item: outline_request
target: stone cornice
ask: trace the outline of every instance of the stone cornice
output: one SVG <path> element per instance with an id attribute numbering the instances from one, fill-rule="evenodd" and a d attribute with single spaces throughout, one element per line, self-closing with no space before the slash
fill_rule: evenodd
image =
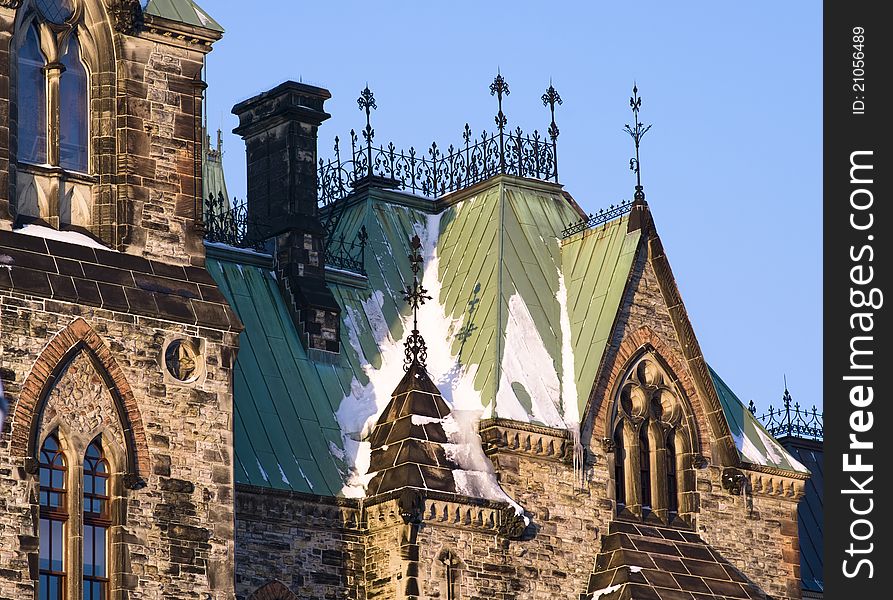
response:
<path id="1" fill-rule="evenodd" d="M 489 456 L 498 452 L 507 452 L 519 454 L 529 457 L 560 462 L 572 461 L 572 443 L 567 430 L 506 419 L 496 418 L 481 421 L 479 427 L 484 452 Z"/>
<path id="2" fill-rule="evenodd" d="M 371 498 L 363 505 L 366 528 L 371 533 L 393 526 L 411 523 L 461 528 L 514 539 L 521 535 L 526 527 L 525 519 L 516 513 L 514 507 L 507 502 L 470 497 L 458 494 L 404 488 Z"/>
<path id="3" fill-rule="evenodd" d="M 210 52 L 213 43 L 222 38 L 222 33 L 214 30 L 198 27 L 152 15 L 144 15 L 144 23 L 141 29 L 141 36 L 168 44 L 201 51 L 205 53 Z"/>

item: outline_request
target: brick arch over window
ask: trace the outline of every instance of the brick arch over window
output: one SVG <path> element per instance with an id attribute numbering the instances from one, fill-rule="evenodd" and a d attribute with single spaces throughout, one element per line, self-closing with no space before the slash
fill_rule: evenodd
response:
<path id="1" fill-rule="evenodd" d="M 610 391 L 616 389 L 619 377 L 623 376 L 625 367 L 645 348 L 650 348 L 663 359 L 667 369 L 674 375 L 690 402 L 695 416 L 697 440 L 700 444 L 701 452 L 708 460 L 724 466 L 737 466 L 739 462 L 738 455 L 718 399 L 712 402 L 708 395 L 715 394 L 709 372 L 700 373 L 696 369 L 698 365 L 686 360 L 681 353 L 667 343 L 653 330 L 647 326 L 642 326 L 625 337 L 616 352 L 602 368 L 602 373 L 592 393 L 590 402 L 599 402 L 591 411 L 588 421 L 594 443 L 612 435 L 605 425 L 610 419 L 608 412 L 612 406 Z M 706 424 L 712 437 L 713 443 L 708 443 L 702 424 Z M 693 380 L 692 369 L 699 382 Z"/>
<path id="2" fill-rule="evenodd" d="M 125 469 L 125 484 L 131 488 L 141 488 L 149 474 L 149 456 L 145 432 L 135 397 L 120 367 L 108 347 L 84 319 L 79 317 L 54 337 L 38 358 L 24 382 L 15 409 L 11 425 L 11 450 L 13 456 L 25 459 L 27 470 L 35 472 L 40 420 L 49 394 L 70 360 L 80 352 L 85 351 L 102 377 L 113 399 L 118 417 L 125 435 L 126 456 Z"/>
<path id="3" fill-rule="evenodd" d="M 265 584 L 256 590 L 247 600 L 298 600 L 298 597 L 282 583 L 274 580 Z"/>

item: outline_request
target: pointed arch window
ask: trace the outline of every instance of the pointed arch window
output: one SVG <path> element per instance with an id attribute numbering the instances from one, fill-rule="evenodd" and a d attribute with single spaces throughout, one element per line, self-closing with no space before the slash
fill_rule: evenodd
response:
<path id="1" fill-rule="evenodd" d="M 16 48 L 17 90 L 17 135 L 18 145 L 17 160 L 21 163 L 55 167 L 74 172 L 87 173 L 89 169 L 88 109 L 89 105 L 89 74 L 82 57 L 82 49 L 77 36 L 82 10 L 77 0 L 32 0 L 25 8 L 20 24 Z"/>
<path id="2" fill-rule="evenodd" d="M 624 470 L 624 451 L 625 447 L 624 438 L 624 426 L 623 421 L 619 421 L 615 428 L 613 441 L 614 447 L 614 470 L 615 498 L 618 508 L 621 509 L 626 505 L 626 480 Z"/>
<path id="3" fill-rule="evenodd" d="M 105 600 L 108 596 L 108 531 L 111 524 L 109 513 L 109 467 L 102 450 L 101 440 L 97 438 L 87 449 L 84 460 L 83 501 L 83 599 L 88 600 Z"/>
<path id="4" fill-rule="evenodd" d="M 40 452 L 39 467 L 39 501 L 40 505 L 39 528 L 39 578 L 40 600 L 63 600 L 66 596 L 67 565 L 66 560 L 66 529 L 69 518 L 67 484 L 68 472 L 66 460 L 56 435 L 52 434 L 46 438 Z"/>
<path id="5" fill-rule="evenodd" d="M 651 454 L 646 423 L 640 428 L 639 437 L 639 459 L 640 499 L 643 512 L 649 512 L 652 508 L 651 466 Z"/>
<path id="6" fill-rule="evenodd" d="M 695 479 L 686 473 L 692 470 L 692 458 L 695 446 L 693 414 L 674 378 L 670 377 L 655 355 L 647 351 L 636 359 L 626 371 L 615 400 L 611 427 L 614 450 L 614 488 L 618 515 L 673 524 L 681 516 L 694 512 L 694 507 L 682 505 L 681 501 L 691 489 L 685 488 Z"/>
<path id="7" fill-rule="evenodd" d="M 40 47 L 37 25 L 30 24 L 25 30 L 17 54 L 18 75 L 17 90 L 18 122 L 18 156 L 21 161 L 42 164 L 47 162 L 47 111 L 45 65 L 47 61 Z"/>
<path id="8" fill-rule="evenodd" d="M 678 490 L 679 488 L 678 481 L 677 458 L 675 436 L 675 432 L 671 431 L 667 437 L 666 448 L 666 471 L 667 493 L 667 508 L 671 520 L 677 516 L 679 511 Z"/>
<path id="9" fill-rule="evenodd" d="M 58 434 L 54 432 L 46 438 L 40 451 L 39 468 L 39 496 L 40 512 L 39 543 L 39 600 L 66 600 L 76 598 L 87 600 L 107 600 L 111 597 L 109 535 L 113 522 L 111 514 L 111 490 L 112 472 L 103 445 L 102 438 L 98 437 L 82 452 L 82 469 L 75 469 L 83 476 L 74 476 L 68 459 L 62 450 Z M 77 450 L 69 448 L 69 453 L 80 454 Z"/>
<path id="10" fill-rule="evenodd" d="M 88 81 L 86 68 L 82 60 L 80 45 L 76 34 L 72 34 L 68 41 L 61 62 L 64 68 L 59 86 L 60 121 L 59 125 L 60 139 L 59 159 L 61 168 L 84 173 L 88 170 L 88 126 L 87 119 Z"/>

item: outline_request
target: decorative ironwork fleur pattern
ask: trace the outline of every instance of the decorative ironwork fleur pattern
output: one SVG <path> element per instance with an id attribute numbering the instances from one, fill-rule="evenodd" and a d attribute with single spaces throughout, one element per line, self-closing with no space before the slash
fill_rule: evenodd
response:
<path id="1" fill-rule="evenodd" d="M 644 136 L 651 128 L 650 124 L 646 126 L 639 122 L 639 111 L 641 107 L 642 99 L 638 95 L 637 87 L 634 83 L 633 92 L 633 96 L 630 97 L 630 105 L 634 118 L 634 127 L 631 128 L 629 124 L 626 124 L 624 129 L 632 138 L 634 142 L 636 155 L 635 158 L 630 159 L 630 168 L 636 175 L 637 182 L 634 196 L 635 200 L 644 200 L 645 196 L 641 182 L 639 150 L 641 140 Z"/>
<path id="2" fill-rule="evenodd" d="M 551 117 L 551 121 L 548 132 L 553 145 L 553 154 L 555 158 L 556 165 L 555 170 L 556 181 L 557 179 L 557 147 L 556 142 L 559 135 L 559 129 L 555 120 L 555 104 L 562 105 L 563 101 L 555 88 L 554 88 L 550 80 L 550 84 L 541 98 L 544 106 L 549 106 Z"/>
<path id="3" fill-rule="evenodd" d="M 562 238 L 567 238 L 575 234 L 602 224 L 630 212 L 632 205 L 632 201 L 625 200 L 616 205 L 612 205 L 608 208 L 602 209 L 595 213 L 590 213 L 588 217 L 575 222 L 568 223 L 567 227 L 562 231 Z"/>
<path id="4" fill-rule="evenodd" d="M 501 102 L 510 92 L 505 78 L 499 73 L 490 86 L 491 94 L 497 96 L 496 133 L 490 134 L 485 131 L 476 136 L 467 123 L 462 134 L 463 144 L 443 148 L 434 143 L 425 151 L 417 151 L 413 146 L 407 151 L 399 150 L 392 144 L 373 146 L 374 130 L 371 126 L 371 110 L 377 108 L 373 93 L 366 87 L 358 99 L 358 105 L 366 114 L 367 120 L 362 145 L 355 131 L 350 132 L 350 157 L 342 157 L 340 140 L 336 138 L 334 159 L 319 161 L 318 172 L 319 204 L 323 209 L 347 196 L 361 179 L 373 176 L 391 180 L 395 186 L 428 197 L 434 197 L 465 188 L 498 174 L 506 174 L 557 182 L 557 144 L 558 130 L 554 116 L 554 104 L 561 104 L 561 98 L 551 85 L 553 101 L 550 105 L 552 120 L 547 138 L 536 131 L 527 135 L 519 128 L 507 130 L 508 121 Z"/>
<path id="5" fill-rule="evenodd" d="M 215 196 L 210 194 L 205 206 L 204 225 L 205 229 L 204 238 L 207 242 L 219 243 L 239 248 L 245 248 L 266 253 L 272 249 L 267 246 L 273 229 L 268 224 L 260 223 L 249 218 L 246 204 L 234 202 L 232 209 L 226 209 L 225 198 L 221 195 Z M 368 233 L 363 225 L 352 242 L 346 239 L 342 233 L 336 236 L 327 232 L 325 250 L 325 264 L 332 267 L 365 275 L 365 248 L 368 241 Z"/>
<path id="6" fill-rule="evenodd" d="M 426 300 L 432 300 L 431 296 L 427 295 L 428 291 L 422 286 L 418 276 L 423 260 L 420 252 L 422 245 L 419 237 L 416 233 L 410 242 L 411 252 L 408 256 L 413 274 L 413 282 L 411 286 L 407 285 L 404 292 L 404 298 L 410 305 L 413 311 L 413 328 L 405 343 L 405 349 L 404 370 L 408 371 L 411 366 L 415 365 L 425 368 L 427 355 L 427 350 L 425 342 L 418 330 L 418 308 L 424 304 Z"/>
<path id="7" fill-rule="evenodd" d="M 791 436 L 809 439 L 823 440 L 823 414 L 818 412 L 816 405 L 810 410 L 801 407 L 798 402 L 793 402 L 789 392 L 786 388 L 783 397 L 783 408 L 777 409 L 771 406 L 766 413 L 758 417 L 769 433 L 775 437 Z M 756 417 L 756 407 L 751 399 L 748 409 Z"/>

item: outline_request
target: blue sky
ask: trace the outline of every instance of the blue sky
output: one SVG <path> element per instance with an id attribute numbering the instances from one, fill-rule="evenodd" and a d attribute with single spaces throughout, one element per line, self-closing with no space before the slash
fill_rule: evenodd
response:
<path id="1" fill-rule="evenodd" d="M 233 104 L 290 78 L 319 85 L 333 92 L 325 107 L 333 117 L 320 128 L 320 157 L 330 158 L 332 141 L 365 124 L 355 100 L 367 81 L 379 104 L 373 118 L 377 144 L 393 141 L 398 148 L 458 145 L 465 122 L 476 132 L 492 129 L 497 104 L 487 89 L 498 67 L 512 89 L 503 106 L 511 128 L 546 130 L 550 119 L 539 99 L 551 79 L 565 102 L 557 111 L 560 180 L 587 212 L 632 197 L 635 176 L 628 169 L 633 147 L 622 127 L 631 120 L 628 101 L 634 79 L 643 98 L 642 121 L 654 124 L 642 143 L 642 172 L 646 195 L 705 357 L 745 402 L 752 398 L 761 409 L 780 401 L 785 373 L 793 398 L 806 406 L 822 405 L 822 212 L 822 4 L 817 2 L 480 2 L 338 1 L 292 2 L 257 0 L 250 3 L 198 0 L 227 30 L 208 58 L 208 127 L 224 130 L 227 183 L 231 195 L 245 197 L 244 145 L 231 131 L 238 121 L 229 113 Z"/>

